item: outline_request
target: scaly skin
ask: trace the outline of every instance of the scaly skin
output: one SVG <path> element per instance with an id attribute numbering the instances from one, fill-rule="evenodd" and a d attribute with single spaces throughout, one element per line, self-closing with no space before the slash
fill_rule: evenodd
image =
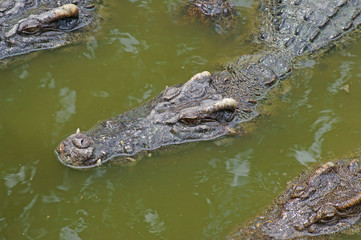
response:
<path id="1" fill-rule="evenodd" d="M 353 32 L 357 33 L 357 28 L 361 22 L 361 0 L 295 0 L 273 1 L 269 0 L 264 2 L 258 20 L 262 27 L 258 35 L 264 46 L 257 52 L 251 55 L 243 56 L 228 66 L 225 71 L 212 73 L 204 72 L 197 74 L 184 84 L 166 88 L 160 95 L 138 108 L 102 122 L 90 131 L 71 135 L 58 146 L 57 151 L 60 161 L 67 166 L 75 168 L 88 168 L 98 166 L 110 160 L 119 161 L 125 164 L 130 161 L 127 157 L 155 150 L 165 146 L 195 141 L 211 140 L 237 131 L 241 132 L 242 124 L 255 118 L 258 114 L 256 107 L 258 102 L 279 80 L 284 78 L 291 72 L 293 63 L 305 55 L 315 55 L 319 52 L 332 48 L 335 43 Z"/>
<path id="2" fill-rule="evenodd" d="M 200 19 L 206 22 L 211 22 L 215 27 L 215 31 L 220 34 L 224 34 L 228 32 L 232 32 L 237 26 L 238 17 L 238 13 L 235 8 L 234 4 L 229 0 L 188 0 L 185 8 L 186 12 L 186 15 L 193 16 L 198 19 Z"/>
<path id="3" fill-rule="evenodd" d="M 355 232 L 356 225 L 360 223 L 361 209 L 361 167 L 358 159 L 353 158 L 349 159 L 343 159 L 335 163 L 330 162 L 323 165 L 310 174 L 304 173 L 288 184 L 287 188 L 276 200 L 262 215 L 257 217 L 244 227 L 232 234 L 229 239 L 234 240 L 285 239 L 329 239 L 329 235 L 348 230 L 352 227 Z"/>
<path id="4" fill-rule="evenodd" d="M 0 66 L 6 65 L 11 57 L 17 56 L 31 52 L 47 49 L 51 49 L 82 40 L 84 37 L 85 28 L 88 28 L 88 32 L 96 24 L 94 6 L 90 1 L 85 0 L 71 1 L 63 0 L 59 1 L 29 0 L 2 0 L 0 4 Z"/>

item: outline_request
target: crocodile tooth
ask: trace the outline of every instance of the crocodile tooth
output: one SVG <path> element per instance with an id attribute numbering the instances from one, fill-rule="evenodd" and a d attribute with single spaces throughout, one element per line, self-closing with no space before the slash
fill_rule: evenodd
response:
<path id="1" fill-rule="evenodd" d="M 96 162 L 97 167 L 98 166 L 101 166 L 102 164 L 101 159 L 98 159 Z"/>

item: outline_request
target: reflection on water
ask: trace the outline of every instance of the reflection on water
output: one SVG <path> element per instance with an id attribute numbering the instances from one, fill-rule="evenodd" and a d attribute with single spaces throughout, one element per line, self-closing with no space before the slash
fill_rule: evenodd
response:
<path id="1" fill-rule="evenodd" d="M 119 54 L 122 54 L 122 52 L 131 53 L 137 55 L 139 52 L 141 43 L 133 36 L 129 33 L 123 33 L 118 30 L 118 29 L 114 29 L 110 31 L 110 36 L 107 43 L 112 44 L 119 44 L 118 51 Z M 143 44 L 143 48 L 146 49 L 146 45 L 144 41 Z"/>
<path id="2" fill-rule="evenodd" d="M 58 136 L 61 131 L 62 131 L 64 124 L 70 120 L 72 115 L 76 114 L 76 91 L 70 89 L 66 87 L 59 89 L 59 98 L 60 110 L 56 111 L 55 116 L 55 121 L 54 125 L 55 125 L 54 129 L 55 129 L 52 134 L 54 137 Z"/>
<path id="3" fill-rule="evenodd" d="M 2 218 L 2 225 L 11 226 L 14 224 L 21 227 L 22 234 L 30 239 L 33 237 L 41 237 L 45 235 L 47 231 L 42 228 L 37 228 L 34 232 L 32 225 L 34 221 L 34 217 L 32 216 L 32 212 L 36 203 L 38 202 L 39 194 L 34 190 L 33 181 L 37 171 L 36 167 L 39 163 L 39 161 L 35 161 L 31 164 L 24 165 L 16 168 L 1 171 L 1 175 L 6 189 L 7 198 L 2 194 L 2 205 L 3 209 L 0 211 L 1 215 L 6 216 Z M 19 200 L 14 203 L 13 201 L 20 198 L 20 203 Z M 14 207 L 18 208 L 14 211 Z"/>
<path id="4" fill-rule="evenodd" d="M 84 52 L 83 54 L 89 59 L 94 59 L 96 56 L 96 50 L 98 47 L 98 41 L 94 38 L 96 37 L 91 37 L 87 40 L 86 45 L 86 46 L 88 50 L 88 52 Z"/>
<path id="5" fill-rule="evenodd" d="M 39 87 L 44 88 L 50 88 L 52 89 L 56 87 L 55 78 L 53 77 L 51 72 L 47 72 L 45 77 L 41 79 L 40 78 L 40 83 Z"/>
<path id="6" fill-rule="evenodd" d="M 71 90 L 68 88 L 61 88 L 59 92 L 59 102 L 61 106 L 61 109 L 56 112 L 55 118 L 57 123 L 63 123 L 68 121 L 72 115 L 76 113 L 76 92 L 75 90 Z"/>
<path id="7" fill-rule="evenodd" d="M 109 97 L 109 93 L 107 91 L 99 90 L 91 90 L 90 93 L 92 96 L 101 98 L 105 98 Z"/>
<path id="8" fill-rule="evenodd" d="M 76 220 L 70 219 L 65 219 L 64 218 L 65 222 L 70 222 L 67 226 L 61 227 L 59 235 L 59 239 L 64 240 L 72 239 L 79 240 L 81 239 L 78 234 L 82 232 L 86 229 L 88 228 L 85 218 L 86 216 L 87 218 L 88 214 L 85 210 L 78 210 L 75 215 L 79 216 Z"/>
<path id="9" fill-rule="evenodd" d="M 19 75 L 19 78 L 24 80 L 25 79 L 29 77 L 29 73 L 28 69 L 29 65 L 28 64 L 24 64 L 23 66 L 22 64 L 21 70 L 19 69 L 21 71 Z"/>
<path id="10" fill-rule="evenodd" d="M 150 233 L 154 234 L 159 236 L 166 228 L 165 226 L 165 222 L 161 220 L 157 211 L 155 210 L 150 209 L 146 209 L 144 215 L 144 222 L 148 224 L 148 229 Z"/>
<path id="11" fill-rule="evenodd" d="M 285 186 L 287 182 L 313 161 L 323 162 L 326 157 L 342 155 L 354 149 L 360 142 L 361 126 L 359 122 L 361 112 L 358 104 L 361 100 L 361 81 L 360 42 L 348 48 L 327 54 L 324 59 L 302 62 L 287 81 L 291 84 L 291 90 L 280 101 L 274 100 L 275 108 L 270 118 L 261 119 L 254 134 L 242 137 L 228 138 L 196 144 L 190 144 L 176 152 L 155 154 L 131 168 L 122 168 L 115 166 L 105 166 L 89 171 L 74 171 L 63 166 L 57 161 L 54 150 L 59 142 L 78 127 L 89 128 L 98 121 L 135 107 L 160 93 L 165 87 L 184 82 L 197 72 L 205 70 L 213 71 L 222 57 L 238 55 L 247 47 L 227 39 L 221 39 L 206 27 L 191 23 L 180 24 L 174 11 L 179 1 L 128 1 L 108 1 L 112 8 L 108 13 L 111 20 L 97 36 L 82 44 L 45 53 L 24 64 L 2 71 L 0 85 L 0 148 L 1 152 L 0 171 L 0 239 L 93 239 L 100 236 L 106 239 L 139 239 L 143 240 L 170 239 L 222 239 L 236 226 L 262 210 Z M 237 6 L 249 8 L 251 1 L 236 1 Z M 247 9 L 243 9 L 242 16 L 248 24 Z M 345 85 L 349 85 L 349 93 L 341 90 Z"/>
<path id="12" fill-rule="evenodd" d="M 337 94 L 340 90 L 342 90 L 345 85 L 352 77 L 352 70 L 354 63 L 355 62 L 350 61 L 346 61 L 342 63 L 340 67 L 333 71 L 339 73 L 340 73 L 341 76 L 336 79 L 335 80 L 334 82 L 330 82 L 330 86 L 328 87 L 328 91 L 333 94 Z"/>
<path id="13" fill-rule="evenodd" d="M 128 103 L 130 107 L 134 107 L 139 106 L 139 104 L 143 102 L 147 99 L 148 99 L 154 94 L 155 90 L 153 85 L 148 83 L 146 83 L 142 89 L 138 89 L 138 90 L 136 95 L 140 95 L 141 96 L 129 95 L 128 97 L 129 103 Z"/>
<path id="14" fill-rule="evenodd" d="M 226 167 L 228 171 L 234 175 L 233 183 L 230 185 L 235 186 L 241 186 L 247 184 L 247 178 L 249 174 L 250 170 L 250 164 L 249 160 L 251 160 L 253 151 L 254 150 L 250 149 L 246 152 L 245 152 L 237 154 L 235 158 L 230 159 L 226 161 Z"/>
<path id="15" fill-rule="evenodd" d="M 202 237 L 199 239 L 222 239 L 230 226 L 235 225 L 234 218 L 239 210 L 245 208 L 243 204 L 247 202 L 253 190 L 249 185 L 259 181 L 250 175 L 253 155 L 253 149 L 248 149 L 244 151 L 240 150 L 222 157 L 223 154 L 216 154 L 219 156 L 207 160 L 207 165 L 203 166 L 196 174 L 195 184 L 196 190 L 193 194 L 201 199 L 202 204 L 205 209 L 206 222 L 202 229 Z M 227 146 L 224 144 L 219 148 L 234 149 L 233 142 L 228 142 Z"/>
<path id="16" fill-rule="evenodd" d="M 313 107 L 310 101 L 310 98 L 314 90 L 310 87 L 310 81 L 312 80 L 313 76 L 313 71 L 308 68 L 304 68 L 300 71 L 302 71 L 301 77 L 299 78 L 302 78 L 302 81 L 294 81 L 294 87 L 297 88 L 302 88 L 306 89 L 302 92 L 302 97 L 296 99 L 292 99 L 285 95 L 282 99 L 283 101 L 289 103 L 293 103 L 290 108 L 293 108 L 293 112 L 292 110 L 291 115 L 293 117 L 299 114 L 299 112 L 305 109 L 309 109 Z"/>
<path id="17" fill-rule="evenodd" d="M 16 191 L 16 194 L 33 194 L 34 192 L 32 188 L 32 181 L 36 173 L 36 165 L 40 162 L 38 161 L 34 161 L 33 164 L 20 166 L 19 169 L 12 169 L 9 171 L 3 171 L 1 174 L 3 180 L 7 190 L 7 195 L 9 196 L 13 194 L 13 191 Z"/>
<path id="18" fill-rule="evenodd" d="M 313 123 L 311 127 L 310 132 L 314 132 L 314 141 L 309 148 L 305 148 L 301 146 L 296 146 L 294 150 L 294 156 L 301 164 L 306 165 L 317 160 L 320 160 L 322 153 L 322 144 L 324 140 L 324 135 L 329 132 L 333 129 L 333 125 L 339 121 L 335 118 L 335 114 L 330 110 L 324 110 L 320 112 L 320 117 Z"/>

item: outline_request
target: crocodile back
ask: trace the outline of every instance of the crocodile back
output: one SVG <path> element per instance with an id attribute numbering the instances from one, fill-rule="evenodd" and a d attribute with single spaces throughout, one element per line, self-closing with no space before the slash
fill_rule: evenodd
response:
<path id="1" fill-rule="evenodd" d="M 273 87 L 278 81 L 285 78 L 292 70 L 294 63 L 302 57 L 310 55 L 314 56 L 331 48 L 345 36 L 352 32 L 355 32 L 361 23 L 361 0 L 269 0 L 263 2 L 259 19 L 259 23 L 258 38 L 261 42 L 260 49 L 253 54 L 240 57 L 237 61 L 228 65 L 227 70 L 219 74 L 214 74 L 213 80 L 215 88 L 226 97 L 234 98 L 239 104 L 241 110 L 237 120 L 241 122 L 248 121 L 258 115 L 257 106 L 257 101 L 264 98 L 269 89 Z"/>
<path id="2" fill-rule="evenodd" d="M 260 38 L 268 42 L 270 46 L 283 52 L 288 55 L 291 59 L 309 53 L 313 53 L 318 51 L 332 48 L 335 42 L 341 38 L 347 33 L 356 29 L 361 23 L 361 0 L 273 0 L 266 3 L 263 10 L 266 20 L 262 26 Z"/>

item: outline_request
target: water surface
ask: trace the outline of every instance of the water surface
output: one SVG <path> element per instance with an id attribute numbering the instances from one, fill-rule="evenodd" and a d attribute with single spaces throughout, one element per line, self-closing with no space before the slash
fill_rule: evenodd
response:
<path id="1" fill-rule="evenodd" d="M 131 168 L 122 168 L 111 165 L 88 171 L 77 171 L 65 167 L 58 162 L 54 150 L 58 143 L 78 128 L 87 130 L 99 121 L 131 109 L 155 96 L 167 86 L 183 82 L 196 73 L 204 70 L 215 71 L 227 59 L 247 53 L 249 45 L 235 37 L 222 38 L 216 35 L 211 27 L 185 21 L 177 15 L 177 1 L 112 1 L 105 4 L 107 14 L 101 32 L 86 42 L 44 53 L 22 64 L 8 68 L 0 73 L 0 197 L 0 239 L 96 239 L 100 236 L 105 239 L 222 239 L 236 226 L 257 214 L 284 189 L 287 181 L 295 177 L 304 169 L 350 152 L 361 144 L 361 107 L 361 41 L 325 54 L 322 58 L 304 61 L 288 80 L 290 87 L 287 93 L 272 100 L 273 105 L 271 115 L 261 120 L 254 134 L 243 137 L 224 138 L 216 141 L 190 144 L 174 152 L 153 155 Z M 240 32 L 249 32 L 253 14 L 250 1 L 236 1 L 242 10 L 242 23 Z M 339 239 L 359 239 L 359 235 Z"/>

